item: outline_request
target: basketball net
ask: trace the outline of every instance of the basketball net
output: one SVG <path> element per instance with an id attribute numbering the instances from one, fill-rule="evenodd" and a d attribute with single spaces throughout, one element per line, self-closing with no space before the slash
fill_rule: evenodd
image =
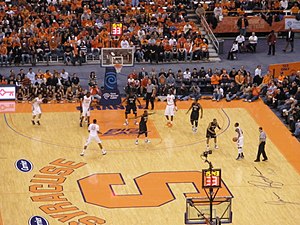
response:
<path id="1" fill-rule="evenodd" d="M 116 72 L 116 73 L 120 73 L 122 68 L 122 64 L 114 64 L 114 65 Z"/>

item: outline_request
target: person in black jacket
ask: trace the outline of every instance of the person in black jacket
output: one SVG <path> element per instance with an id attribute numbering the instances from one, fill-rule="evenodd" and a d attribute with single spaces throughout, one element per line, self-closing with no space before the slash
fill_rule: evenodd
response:
<path id="1" fill-rule="evenodd" d="M 238 29 L 239 27 L 240 35 L 241 33 L 244 37 L 245 36 L 247 31 L 247 26 L 248 28 L 249 24 L 248 20 L 244 14 L 243 16 L 238 19 L 237 23 Z"/>
<path id="2" fill-rule="evenodd" d="M 235 99 L 238 91 L 238 87 L 233 81 L 228 89 L 227 88 L 226 95 L 226 101 L 229 102 L 234 99 Z"/>
<path id="3" fill-rule="evenodd" d="M 291 27 L 290 27 L 286 34 L 286 45 L 284 49 L 283 50 L 285 53 L 286 51 L 290 44 L 291 48 L 291 52 L 293 52 L 294 46 L 294 33 Z"/>

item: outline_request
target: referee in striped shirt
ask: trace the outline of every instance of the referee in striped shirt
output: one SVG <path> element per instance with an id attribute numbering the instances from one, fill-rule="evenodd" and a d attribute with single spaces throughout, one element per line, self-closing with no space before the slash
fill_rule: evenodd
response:
<path id="1" fill-rule="evenodd" d="M 268 159 L 268 158 L 265 151 L 266 138 L 266 133 L 264 132 L 262 127 L 259 127 L 259 133 L 260 131 L 259 140 L 259 144 L 257 156 L 256 160 L 253 162 L 260 162 L 260 156 L 262 153 L 263 159 L 262 161 L 267 161 Z"/>

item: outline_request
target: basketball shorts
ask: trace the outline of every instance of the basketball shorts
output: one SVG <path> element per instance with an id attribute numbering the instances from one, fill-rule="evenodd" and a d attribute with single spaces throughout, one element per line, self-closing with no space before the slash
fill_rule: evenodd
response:
<path id="1" fill-rule="evenodd" d="M 147 133 L 147 126 L 144 125 L 140 125 L 139 128 L 139 134 L 142 134 Z"/>
<path id="2" fill-rule="evenodd" d="M 238 148 L 242 148 L 244 144 L 244 139 L 245 138 L 241 137 L 239 138 L 238 138 L 237 142 L 237 146 Z"/>
<path id="3" fill-rule="evenodd" d="M 90 109 L 86 107 L 82 107 L 82 116 L 87 117 L 85 116 L 90 116 Z"/>
<path id="4" fill-rule="evenodd" d="M 125 111 L 126 114 L 130 114 L 131 110 L 132 110 L 135 115 L 137 113 L 137 109 L 136 105 L 127 105 Z"/>
<path id="5" fill-rule="evenodd" d="M 193 121 L 197 121 L 199 118 L 199 113 L 192 113 L 190 117 L 190 120 Z"/>
<path id="6" fill-rule="evenodd" d="M 216 133 L 212 133 L 208 131 L 206 133 L 206 138 L 216 138 Z"/>
<path id="7" fill-rule="evenodd" d="M 33 107 L 32 114 L 34 116 L 41 114 L 41 108 L 39 107 Z"/>
<path id="8" fill-rule="evenodd" d="M 165 111 L 165 116 L 174 116 L 175 112 L 174 113 L 175 109 L 175 106 L 173 105 L 167 105 Z"/>
<path id="9" fill-rule="evenodd" d="M 87 139 L 85 144 L 86 146 L 90 144 L 93 140 L 97 143 L 99 143 L 97 144 L 101 143 L 101 141 L 98 135 L 97 136 L 93 136 L 89 135 L 88 139 Z"/>

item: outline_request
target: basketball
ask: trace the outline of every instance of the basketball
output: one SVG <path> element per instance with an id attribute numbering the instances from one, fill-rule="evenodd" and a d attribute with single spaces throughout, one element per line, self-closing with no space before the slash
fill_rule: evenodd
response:
<path id="1" fill-rule="evenodd" d="M 238 138 L 237 137 L 233 137 L 232 140 L 233 142 L 237 142 Z"/>

